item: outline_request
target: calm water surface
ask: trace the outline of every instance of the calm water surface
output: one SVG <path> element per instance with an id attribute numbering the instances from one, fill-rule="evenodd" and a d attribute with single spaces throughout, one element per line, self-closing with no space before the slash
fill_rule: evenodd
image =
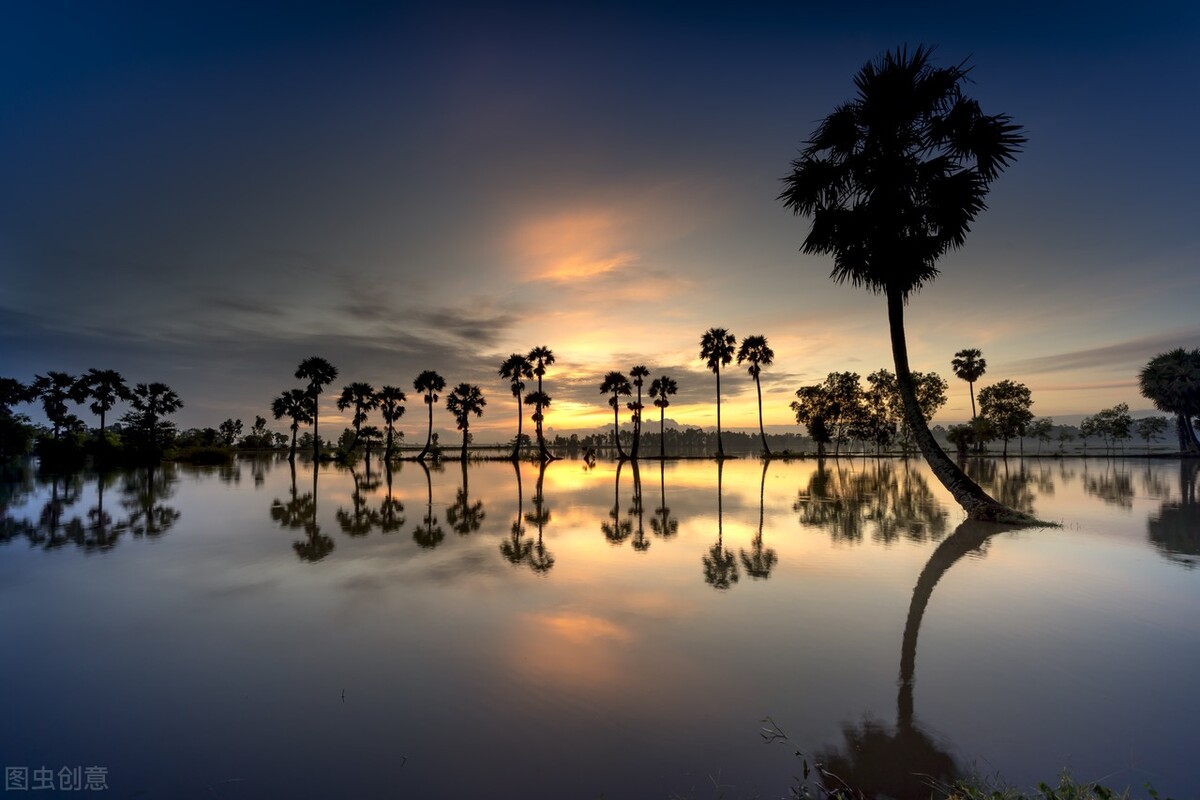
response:
<path id="1" fill-rule="evenodd" d="M 1023 785 L 1054 778 L 1065 765 L 1079 778 L 1200 798 L 1194 721 L 1200 717 L 1200 569 L 1200 506 L 1196 463 L 1126 460 L 982 462 L 976 476 L 1005 500 L 1065 525 L 1060 529 L 1012 531 L 969 524 L 920 461 L 691 461 L 627 466 L 561 461 L 545 469 L 499 463 L 369 470 L 254 460 L 219 469 L 172 467 L 103 477 L 29 478 L 0 488 L 1 762 L 30 769 L 103 766 L 111 796 L 179 798 L 628 798 L 785 796 L 800 765 L 788 747 L 765 744 L 758 733 L 768 715 L 804 750 L 856 785 L 901 796 L 928 791 L 901 766 L 946 779 L 975 771 Z"/>

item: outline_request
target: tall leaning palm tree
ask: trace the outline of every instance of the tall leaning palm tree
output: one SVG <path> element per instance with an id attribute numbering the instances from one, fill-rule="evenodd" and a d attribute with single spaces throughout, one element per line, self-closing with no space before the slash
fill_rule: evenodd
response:
<path id="1" fill-rule="evenodd" d="M 522 438 L 523 406 L 522 394 L 526 387 L 525 380 L 533 378 L 533 365 L 528 356 L 514 353 L 509 356 L 499 367 L 499 376 L 509 380 L 512 394 L 517 401 L 518 411 L 518 429 L 511 456 L 511 460 L 515 461 L 519 459 Z"/>
<path id="2" fill-rule="evenodd" d="M 534 418 L 538 442 L 540 459 L 544 462 L 550 461 L 554 458 L 547 449 L 543 431 L 544 409 L 550 405 L 551 398 L 543 391 L 543 378 L 546 372 L 546 368 L 555 362 L 555 357 L 552 351 L 546 346 L 537 346 L 532 349 L 527 357 L 533 364 L 533 372 L 537 379 L 537 402 L 533 403 L 535 410 Z"/>
<path id="3" fill-rule="evenodd" d="M 627 377 L 619 371 L 610 371 L 604 377 L 599 387 L 601 394 L 612 394 L 608 401 L 614 412 L 614 436 L 619 458 L 624 461 L 627 457 L 620 442 L 619 431 L 619 421 L 620 395 L 629 396 L 632 392 L 632 387 Z"/>
<path id="4" fill-rule="evenodd" d="M 762 411 L 762 396 L 760 378 L 761 368 L 772 364 L 774 355 L 773 350 L 769 347 L 766 337 L 761 335 L 753 335 L 743 339 L 737 353 L 736 359 L 739 365 L 745 362 L 749 362 L 748 372 L 755 382 L 757 394 L 760 435 L 764 452 L 769 457 L 770 451 L 765 436 Z"/>
<path id="5" fill-rule="evenodd" d="M 312 422 L 314 427 L 313 436 L 313 455 L 314 461 L 319 461 L 320 455 L 320 442 L 318 425 L 319 417 L 319 396 L 325 386 L 331 383 L 336 379 L 338 372 L 336 368 L 325 359 L 318 357 L 310 357 L 302 361 L 296 370 L 295 378 L 308 381 L 307 391 L 311 399 Z"/>
<path id="6" fill-rule="evenodd" d="M 984 375 L 986 371 L 987 363 L 979 349 L 969 348 L 956 352 L 952 360 L 951 366 L 954 373 L 958 378 L 968 382 L 969 386 L 973 420 L 977 417 L 973 386 L 974 382 Z"/>
<path id="7" fill-rule="evenodd" d="M 385 424 L 385 446 L 384 461 L 385 465 L 390 462 L 393 452 L 396 435 L 395 425 L 405 412 L 406 395 L 404 391 L 392 386 L 383 386 L 376 395 L 379 402 L 379 408 Z"/>
<path id="8" fill-rule="evenodd" d="M 963 91 L 970 66 L 933 67 L 930 49 L 919 45 L 913 52 L 901 47 L 863 66 L 854 78 L 857 96 L 834 110 L 818 127 L 785 178 L 780 200 L 795 213 L 813 218 L 802 252 L 833 255 L 832 279 L 885 294 L 897 380 L 907 421 L 929 466 L 972 519 L 1026 521 L 1030 518 L 998 503 L 972 481 L 936 443 L 920 410 L 907 353 L 903 316 L 909 296 L 938 275 L 937 259 L 962 245 L 975 217 L 984 209 L 988 188 L 1020 150 L 1026 139 L 1008 115 L 987 115 Z"/>
<path id="9" fill-rule="evenodd" d="M 469 430 L 469 419 L 471 414 L 481 418 L 486 401 L 479 387 L 465 382 L 455 387 L 447 397 L 446 405 L 449 412 L 455 417 L 457 428 L 463 432 L 463 439 L 461 456 L 464 467 L 464 485 L 465 483 L 465 466 L 467 459 L 467 448 L 470 437 Z"/>
<path id="10" fill-rule="evenodd" d="M 675 380 L 667 376 L 661 376 L 652 380 L 648 394 L 653 398 L 654 405 L 660 409 L 660 459 L 665 461 L 665 408 L 670 405 L 669 397 L 677 393 L 678 387 Z"/>
<path id="11" fill-rule="evenodd" d="M 286 391 L 272 401 L 272 412 L 276 421 L 288 416 L 292 421 L 290 427 L 292 436 L 288 459 L 294 466 L 296 450 L 298 431 L 301 424 L 307 424 L 313 421 L 313 405 L 311 397 L 305 390 L 296 388 Z"/>
<path id="12" fill-rule="evenodd" d="M 354 382 L 344 387 L 337 401 L 337 409 L 344 410 L 353 407 L 352 424 L 355 434 L 350 447 L 351 451 L 356 447 L 361 437 L 362 426 L 366 421 L 370 412 L 379 408 L 379 400 L 373 386 L 364 382 Z"/>
<path id="13" fill-rule="evenodd" d="M 717 423 L 718 457 L 724 457 L 721 433 L 720 372 L 720 367 L 730 364 L 733 358 L 736 341 L 735 337 L 724 328 L 710 328 L 702 337 L 700 342 L 701 346 L 700 358 L 705 360 L 707 365 L 716 375 L 717 399 Z"/>
<path id="14" fill-rule="evenodd" d="M 1192 420 L 1200 415 L 1200 349 L 1186 351 L 1181 347 L 1153 357 L 1139 373 L 1139 384 L 1142 395 L 1151 400 L 1159 410 L 1176 415 L 1176 427 L 1181 453 L 1200 453 L 1200 444 Z"/>
<path id="15" fill-rule="evenodd" d="M 649 376 L 649 371 L 644 365 L 635 365 L 630 372 L 633 386 L 636 390 L 636 400 L 628 405 L 633 414 L 633 422 L 634 426 L 631 453 L 631 458 L 636 461 L 639 451 L 643 407 L 642 396 L 642 390 L 645 378 Z"/>
<path id="16" fill-rule="evenodd" d="M 424 401 L 428 407 L 428 427 L 427 440 L 417 459 L 423 462 L 429 451 L 432 441 L 433 406 L 439 398 L 438 393 L 445 389 L 446 383 L 443 377 L 435 371 L 425 370 L 414 381 L 414 389 L 424 395 Z"/>

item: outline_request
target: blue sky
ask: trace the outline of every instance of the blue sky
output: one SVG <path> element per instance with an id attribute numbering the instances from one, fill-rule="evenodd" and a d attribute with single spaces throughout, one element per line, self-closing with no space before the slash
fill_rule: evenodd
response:
<path id="1" fill-rule="evenodd" d="M 777 363 L 763 373 L 767 423 L 786 430 L 793 391 L 835 370 L 873 371 L 891 364 L 883 299 L 828 281 L 829 260 L 799 254 L 808 223 L 787 213 L 775 199 L 796 150 L 822 117 L 853 94 L 852 75 L 863 63 L 900 44 L 934 44 L 939 64 L 971 59 L 974 95 L 988 113 L 1006 112 L 1027 129 L 1027 149 L 997 182 L 965 247 L 943 259 L 941 277 L 912 299 L 907 322 L 913 368 L 950 374 L 949 359 L 961 347 L 981 347 L 990 367 L 981 384 L 1010 377 L 1032 387 L 1035 413 L 1063 418 L 1126 401 L 1137 410 L 1136 370 L 1158 351 L 1200 345 L 1196 186 L 1200 181 L 1200 12 L 1182 2 L 1141 10 L 1096 4 L 1008 4 L 1004 15 L 942 4 L 849 6 L 672 4 L 481 7 L 477 5 L 42 3 L 3 9 L 0 57 L 0 373 L 26 380 L 49 369 L 117 368 L 133 381 L 165 380 L 182 395 L 184 426 L 263 414 L 305 356 L 323 355 L 345 379 L 407 387 L 424 368 L 481 385 L 491 401 L 479 434 L 511 435 L 512 400 L 495 370 L 507 354 L 545 343 L 559 356 L 547 388 L 556 399 L 548 424 L 562 430 L 605 424 L 608 410 L 597 388 L 604 372 L 641 363 L 676 376 L 682 390 L 670 416 L 685 424 L 714 425 L 712 376 L 698 359 L 698 337 L 710 326 L 769 337 Z M 753 384 L 735 366 L 723 384 L 727 424 L 754 427 Z M 955 380 L 939 422 L 970 416 L 965 384 Z"/>

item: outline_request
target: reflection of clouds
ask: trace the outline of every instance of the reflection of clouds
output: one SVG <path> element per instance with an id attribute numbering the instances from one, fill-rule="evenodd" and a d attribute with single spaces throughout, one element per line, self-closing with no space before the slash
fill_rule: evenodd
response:
<path id="1" fill-rule="evenodd" d="M 629 673 L 631 656 L 630 649 L 635 637 L 630 630 L 607 618 L 579 612 L 562 611 L 549 613 L 523 615 L 520 620 L 520 630 L 512 640 L 513 645 L 507 654 L 515 670 L 524 673 L 540 683 L 565 685 L 575 688 L 609 687 L 622 692 Z"/>

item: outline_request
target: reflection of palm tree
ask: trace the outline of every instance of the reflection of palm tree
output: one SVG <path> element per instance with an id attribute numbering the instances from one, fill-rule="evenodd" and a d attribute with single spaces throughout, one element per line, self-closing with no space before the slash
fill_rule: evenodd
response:
<path id="1" fill-rule="evenodd" d="M 311 404 L 310 408 L 314 427 L 313 436 L 313 457 L 315 461 L 319 461 L 320 455 L 320 444 L 318 424 L 319 416 L 319 396 L 324 386 L 332 383 L 336 378 L 339 371 L 326 360 L 319 357 L 310 357 L 302 361 L 296 370 L 295 378 L 308 381 L 307 392 Z"/>
<path id="2" fill-rule="evenodd" d="M 701 342 L 700 358 L 705 360 L 707 366 L 716 374 L 717 404 L 717 425 L 718 457 L 724 457 L 721 433 L 720 367 L 731 363 L 734 353 L 735 337 L 724 328 L 711 328 L 702 335 Z"/>
<path id="3" fill-rule="evenodd" d="M 779 198 L 795 213 L 812 217 L 812 226 L 803 246 L 804 253 L 833 255 L 833 279 L 885 294 L 897 381 L 908 424 L 932 471 L 973 519 L 1015 519 L 1023 517 L 992 499 L 949 458 L 933 437 L 918 402 L 914 378 L 909 366 L 903 316 L 910 295 L 937 276 L 937 259 L 962 245 L 992 183 L 1015 156 L 1025 139 L 1007 115 L 987 116 L 962 90 L 969 66 L 935 68 L 929 63 L 930 49 L 918 46 L 913 52 L 900 48 L 865 66 L 856 74 L 857 98 L 840 106 L 822 122 L 784 180 L 786 186 Z"/>
<path id="4" fill-rule="evenodd" d="M 393 478 L 393 470 L 390 462 L 385 461 L 386 496 L 381 502 L 378 514 L 379 526 L 382 533 L 391 533 L 402 529 L 406 522 L 403 504 L 400 500 L 394 497 L 392 488 Z"/>
<path id="5" fill-rule="evenodd" d="M 632 464 L 634 485 L 632 501 L 628 513 L 636 522 L 636 527 L 634 528 L 632 546 L 637 551 L 644 552 L 649 548 L 650 542 L 645 536 L 643 513 L 642 488 L 638 462 L 633 459 Z"/>
<path id="6" fill-rule="evenodd" d="M 525 533 L 523 511 L 523 494 L 520 464 L 514 459 L 513 465 L 516 476 L 518 501 L 516 515 L 510 529 L 511 538 L 501 543 L 500 550 L 503 557 L 515 566 L 525 561 L 530 557 L 532 550 L 532 543 L 523 541 L 521 537 Z"/>
<path id="7" fill-rule="evenodd" d="M 762 412 L 762 398 L 760 376 L 762 366 L 768 366 L 772 364 L 774 355 L 773 350 L 769 347 L 765 336 L 757 335 L 747 337 L 742 341 L 737 354 L 737 361 L 739 365 L 749 360 L 748 372 L 754 379 L 756 386 L 761 440 L 764 452 L 769 456 L 770 452 L 765 436 Z"/>
<path id="8" fill-rule="evenodd" d="M 170 497 L 177 477 L 174 468 L 165 466 L 160 468 L 148 467 L 127 474 L 122 491 L 126 495 L 122 503 L 129 514 L 127 525 L 134 537 L 158 537 L 170 529 L 181 516 L 181 512 L 161 503 Z"/>
<path id="9" fill-rule="evenodd" d="M 610 371 L 604 377 L 599 387 L 600 394 L 612 394 L 608 402 L 614 413 L 614 439 L 620 460 L 627 457 L 623 450 L 620 440 L 619 419 L 620 396 L 630 396 L 632 388 L 628 379 L 624 374 L 618 371 Z"/>
<path id="10" fill-rule="evenodd" d="M 665 459 L 665 408 L 670 405 L 669 397 L 677 393 L 678 389 L 676 381 L 666 376 L 661 376 L 652 381 L 649 391 L 650 396 L 654 399 L 654 405 L 660 408 L 660 459 Z"/>
<path id="11" fill-rule="evenodd" d="M 548 461 L 554 458 L 549 452 L 546 446 L 543 429 L 544 411 L 550 404 L 551 400 L 550 396 L 543 391 L 543 378 L 546 372 L 546 368 L 555 362 L 555 357 L 552 351 L 546 346 L 539 346 L 532 349 L 528 355 L 528 359 L 534 364 L 533 371 L 537 379 L 537 386 L 536 397 L 532 395 L 526 398 L 526 404 L 534 405 L 535 413 L 533 418 L 536 424 L 536 430 L 541 461 Z"/>
<path id="12" fill-rule="evenodd" d="M 427 509 L 423 519 L 424 527 L 419 526 L 413 530 L 413 539 L 421 547 L 427 549 L 436 548 L 443 540 L 445 535 L 438 522 L 437 517 L 433 514 L 431 477 L 428 466 L 421 461 L 421 465 L 427 480 Z"/>
<path id="13" fill-rule="evenodd" d="M 447 521 L 456 532 L 461 535 L 466 535 L 479 529 L 486 515 L 483 509 L 483 501 L 470 502 L 469 493 L 467 463 L 464 459 L 462 463 L 462 487 L 457 491 L 455 503 L 447 509 L 446 514 Z"/>
<path id="14" fill-rule="evenodd" d="M 511 457 L 512 460 L 517 460 L 520 455 L 523 419 L 522 394 L 526 387 L 525 380 L 533 378 L 533 366 L 528 356 L 513 353 L 499 366 L 499 376 L 509 380 L 512 394 L 517 401 L 518 411 L 518 428 Z"/>
<path id="15" fill-rule="evenodd" d="M 723 520 L 722 481 L 723 461 L 718 461 L 718 539 L 702 560 L 706 582 L 719 590 L 727 589 L 739 580 L 737 561 L 733 554 L 723 546 Z"/>
<path id="16" fill-rule="evenodd" d="M 632 525 L 630 521 L 622 518 L 619 496 L 620 478 L 621 472 L 625 462 L 621 459 L 617 464 L 614 481 L 614 504 L 609 514 L 609 520 L 601 523 L 601 530 L 610 544 L 620 545 L 628 538 L 632 531 Z"/>
<path id="17" fill-rule="evenodd" d="M 1180 474 L 1179 501 L 1164 500 L 1156 513 L 1150 515 L 1147 522 L 1149 540 L 1165 557 L 1193 569 L 1200 552 L 1200 492 L 1197 487 L 1197 477 L 1200 472 L 1200 465 L 1191 460 L 1180 460 Z"/>
<path id="18" fill-rule="evenodd" d="M 431 447 L 432 439 L 433 405 L 439 400 L 438 393 L 445 389 L 445 379 L 434 371 L 425 370 L 414 381 L 414 389 L 424 394 L 423 398 L 428 407 L 428 426 L 427 441 L 417 457 L 418 461 L 424 461 Z"/>
<path id="19" fill-rule="evenodd" d="M 667 539 L 677 534 L 679 521 L 671 516 L 671 509 L 667 506 L 665 496 L 665 461 L 660 461 L 660 506 L 655 509 L 656 517 L 651 520 L 651 528 L 655 535 Z"/>
<path id="20" fill-rule="evenodd" d="M 869 527 L 874 540 L 889 544 L 901 536 L 917 542 L 940 538 L 945 532 L 947 513 L 934 496 L 923 476 L 904 463 L 899 475 L 891 462 L 874 461 L 858 470 L 846 470 L 839 461 L 836 472 L 827 471 L 824 458 L 820 460 L 805 489 L 799 492 L 793 510 L 798 512 L 801 525 L 826 529 L 835 540 L 860 543 Z"/>
<path id="21" fill-rule="evenodd" d="M 317 502 L 318 466 L 317 462 L 313 462 L 313 482 L 312 491 L 301 495 L 297 495 L 295 464 L 291 462 L 291 500 L 285 504 L 276 499 L 271 506 L 271 516 L 284 527 L 303 530 L 307 538 L 293 543 L 293 550 L 302 561 L 314 563 L 323 559 L 334 549 L 334 543 L 331 538 L 321 533 L 317 518 Z"/>
<path id="22" fill-rule="evenodd" d="M 371 531 L 380 521 L 379 512 L 367 506 L 367 499 L 364 494 L 364 488 L 357 473 L 351 470 L 351 474 L 354 484 L 354 490 L 351 496 L 352 507 L 350 511 L 339 507 L 335 514 L 335 518 L 342 532 L 352 537 L 360 537 L 368 535 Z"/>
<path id="23" fill-rule="evenodd" d="M 760 481 L 760 517 L 756 536 L 752 543 L 752 548 L 749 553 L 744 549 L 739 550 L 742 564 L 749 576 L 756 579 L 768 579 L 771 571 L 777 562 L 777 555 L 775 550 L 770 548 L 764 549 L 762 540 L 765 504 L 764 500 L 765 490 L 765 480 L 769 462 L 764 459 Z"/>
<path id="24" fill-rule="evenodd" d="M 633 440 L 631 450 L 631 457 L 636 460 L 638 458 L 639 450 L 643 406 L 642 399 L 642 389 L 645 377 L 649 376 L 649 371 L 643 364 L 632 367 L 630 373 L 633 385 L 636 389 L 636 400 L 628 406 L 633 413 Z"/>
<path id="25" fill-rule="evenodd" d="M 114 547 L 121 534 L 127 528 L 127 523 L 123 521 L 114 524 L 112 516 L 104 507 L 104 491 L 114 481 L 116 476 L 111 473 L 102 473 L 97 476 L 97 504 L 89 510 L 87 515 L 89 523 L 85 548 L 106 551 Z"/>
<path id="26" fill-rule="evenodd" d="M 546 548 L 543 542 L 543 533 L 545 525 L 551 521 L 551 512 L 546 506 L 543 492 L 545 472 L 547 464 L 544 460 L 540 465 L 538 478 L 533 502 L 535 511 L 525 516 L 525 520 L 530 523 L 536 525 L 538 534 L 537 539 L 528 558 L 528 564 L 535 573 L 545 574 L 555 565 L 555 558 Z"/>

